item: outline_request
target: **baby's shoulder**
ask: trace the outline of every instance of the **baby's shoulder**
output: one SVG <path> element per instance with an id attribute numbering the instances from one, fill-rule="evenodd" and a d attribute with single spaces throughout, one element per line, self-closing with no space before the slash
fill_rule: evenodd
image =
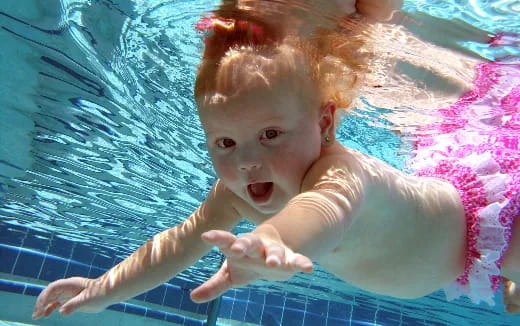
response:
<path id="1" fill-rule="evenodd" d="M 357 151 L 347 148 L 336 142 L 336 143 L 322 150 L 320 157 L 314 162 L 307 172 L 302 183 L 302 192 L 313 188 L 318 184 L 338 183 L 338 181 L 345 182 L 363 182 L 364 178 L 364 174 L 362 162 L 371 158 Z"/>
<path id="2" fill-rule="evenodd" d="M 338 143 L 338 148 L 321 156 L 308 171 L 302 184 L 302 191 L 306 191 L 317 187 L 321 189 L 321 185 L 335 189 L 352 191 L 355 190 L 358 194 L 370 195 L 372 189 L 387 189 L 390 194 L 397 190 L 405 188 L 408 189 L 419 187 L 416 177 L 393 167 L 387 163 L 379 159 L 356 150 L 344 147 Z"/>

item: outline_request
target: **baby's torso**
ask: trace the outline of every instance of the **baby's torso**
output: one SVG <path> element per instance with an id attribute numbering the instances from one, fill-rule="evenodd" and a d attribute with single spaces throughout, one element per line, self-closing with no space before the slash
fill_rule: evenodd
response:
<path id="1" fill-rule="evenodd" d="M 329 271 L 352 285 L 377 293 L 398 297 L 409 298 L 423 296 L 444 286 L 462 273 L 464 268 L 465 244 L 465 221 L 456 190 L 449 185 L 438 180 L 414 177 L 406 175 L 378 160 L 364 155 L 359 152 L 341 148 L 332 155 L 345 155 L 345 164 L 350 165 L 349 170 L 358 171 L 364 175 L 364 194 L 355 211 L 354 221 L 335 250 L 319 258 L 317 262 Z M 250 220 L 259 224 L 269 217 L 259 214 L 255 214 L 250 211 Z"/>
<path id="2" fill-rule="evenodd" d="M 319 263 L 328 270 L 351 284 L 370 291 L 393 296 L 407 298 L 423 296 L 444 286 L 462 273 L 464 268 L 465 246 L 465 221 L 462 207 L 455 189 L 450 185 L 435 179 L 417 178 L 403 173 L 376 159 L 368 157 L 355 151 L 347 150 L 346 154 L 351 156 L 347 161 L 351 164 L 360 164 L 365 175 L 364 196 L 356 211 L 356 219 L 347 231 L 341 244 L 332 252 L 320 259 Z"/>

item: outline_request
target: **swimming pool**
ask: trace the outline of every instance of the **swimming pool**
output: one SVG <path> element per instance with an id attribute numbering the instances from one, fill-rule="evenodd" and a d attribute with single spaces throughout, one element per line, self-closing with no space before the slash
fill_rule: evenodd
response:
<path id="1" fill-rule="evenodd" d="M 202 13 L 216 6 L 219 1 L 101 0 L 4 1 L 0 6 L 0 76 L 0 108 L 2 116 L 0 123 L 0 291 L 0 319 L 30 323 L 30 308 L 42 286 L 49 281 L 72 275 L 97 276 L 133 251 L 156 232 L 179 223 L 198 205 L 215 180 L 192 98 L 193 83 L 202 43 L 193 27 Z M 219 312 L 219 324 L 306 325 L 514 325 L 520 323 L 520 317 L 503 315 L 503 306 L 474 305 L 466 300 L 446 302 L 441 291 L 419 300 L 397 300 L 364 292 L 336 279 L 321 269 L 309 276 L 298 276 L 286 283 L 259 282 L 245 289 L 229 291 L 224 297 Z M 220 263 L 219 254 L 212 252 L 194 266 L 168 283 L 100 315 L 79 314 L 66 319 L 52 318 L 47 324 L 153 324 L 203 325 L 209 310 L 208 305 L 196 305 L 188 299 L 189 290 L 208 278 Z M 518 19 L 519 5 L 513 1 L 469 1 L 416 1 L 406 3 L 406 10 L 418 8 L 428 13 L 445 17 L 459 17 L 484 28 L 520 32 Z M 357 116 L 352 116 L 338 131 L 340 139 L 351 146 L 370 153 L 401 168 L 408 152 L 400 139 L 387 129 L 373 126 L 386 123 L 376 117 L 384 108 L 366 108 Z M 486 56 L 519 54 L 518 48 L 504 47 L 491 54 L 488 49 L 473 48 Z M 251 225 L 243 223 L 234 230 L 239 233 L 249 229 Z"/>

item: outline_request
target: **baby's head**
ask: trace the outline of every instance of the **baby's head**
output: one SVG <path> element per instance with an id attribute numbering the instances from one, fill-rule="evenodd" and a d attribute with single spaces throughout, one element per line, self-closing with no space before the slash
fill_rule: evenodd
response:
<path id="1" fill-rule="evenodd" d="M 268 26 L 252 21 L 213 18 L 212 35 L 206 39 L 206 47 L 202 64 L 199 68 L 195 89 L 195 96 L 200 110 L 213 103 L 235 100 L 253 90 L 265 89 L 267 96 L 270 90 L 284 90 L 282 96 L 295 96 L 301 100 L 302 114 L 306 110 L 314 110 L 318 112 L 319 107 L 332 100 L 338 108 L 350 109 L 366 69 L 364 60 L 357 50 L 364 44 L 357 37 L 339 38 L 340 34 L 329 31 L 327 35 L 320 35 L 306 40 L 296 36 L 282 36 Z M 276 96 L 276 92 L 272 92 L 270 96 Z"/>
<path id="2" fill-rule="evenodd" d="M 195 95 L 199 110 L 199 115 L 206 134 L 208 149 L 218 176 L 227 187 L 258 211 L 268 214 L 277 212 L 293 197 L 301 192 L 303 179 L 310 167 L 320 156 L 324 147 L 334 143 L 334 115 L 336 107 L 349 108 L 354 97 L 355 91 L 361 78 L 356 66 L 351 66 L 323 50 L 328 45 L 326 39 L 307 41 L 291 36 L 282 38 L 257 23 L 226 20 L 226 26 L 217 26 L 206 42 L 205 54 L 197 76 Z"/>

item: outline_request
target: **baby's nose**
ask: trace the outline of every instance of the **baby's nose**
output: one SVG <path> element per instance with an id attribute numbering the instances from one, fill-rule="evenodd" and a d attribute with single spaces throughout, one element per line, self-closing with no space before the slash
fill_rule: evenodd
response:
<path id="1" fill-rule="evenodd" d="M 255 161 L 249 160 L 248 161 L 244 161 L 240 162 L 239 166 L 239 170 L 244 171 L 249 171 L 253 170 L 258 169 L 261 167 L 261 163 L 259 161 Z"/>

